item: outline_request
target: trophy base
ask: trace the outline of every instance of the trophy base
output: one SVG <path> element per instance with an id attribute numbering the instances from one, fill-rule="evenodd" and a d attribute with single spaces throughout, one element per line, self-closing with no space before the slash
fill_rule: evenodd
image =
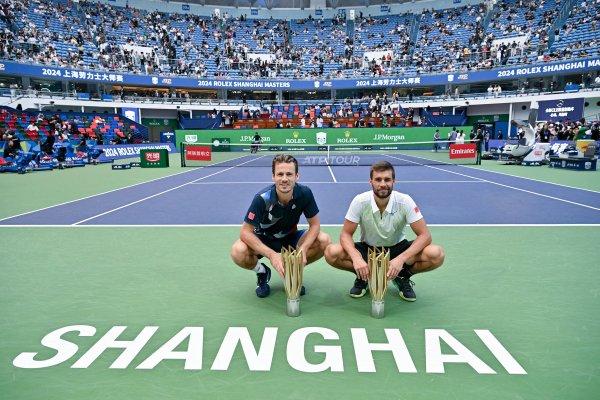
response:
<path id="1" fill-rule="evenodd" d="M 384 318 L 385 315 L 384 310 L 384 301 L 372 301 L 371 313 L 371 317 L 379 319 Z"/>
<path id="2" fill-rule="evenodd" d="M 296 317 L 300 315 L 300 300 L 298 299 L 292 300 L 294 299 L 287 299 L 287 316 L 292 317 Z"/>

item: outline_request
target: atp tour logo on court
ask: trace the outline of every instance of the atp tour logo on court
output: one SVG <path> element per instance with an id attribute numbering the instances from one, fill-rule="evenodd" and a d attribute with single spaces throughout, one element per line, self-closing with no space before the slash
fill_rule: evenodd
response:
<path id="1" fill-rule="evenodd" d="M 211 371 L 228 371 L 235 356 L 244 358 L 249 371 L 271 371 L 274 357 L 281 358 L 285 357 L 290 367 L 297 371 L 309 373 L 330 372 L 344 372 L 351 364 L 347 359 L 355 359 L 357 373 L 376 373 L 377 369 L 374 353 L 388 352 L 394 359 L 398 373 L 418 373 L 417 368 L 400 329 L 384 329 L 386 339 L 380 342 L 371 341 L 366 328 L 350 328 L 351 345 L 341 345 L 339 332 L 325 327 L 302 327 L 288 334 L 280 333 L 278 327 L 265 327 L 262 332 L 254 331 L 256 338 L 252 338 L 248 327 L 229 327 L 212 357 Z M 53 367 L 68 362 L 71 368 L 88 369 L 98 358 L 114 359 L 116 350 L 120 353 L 108 368 L 118 370 L 130 367 L 142 370 L 152 370 L 165 360 L 178 360 L 184 370 L 204 370 L 205 346 L 205 332 L 202 326 L 185 327 L 164 343 L 152 342 L 154 334 L 159 330 L 159 326 L 146 326 L 131 340 L 120 338 L 128 326 L 113 326 L 104 334 L 85 352 L 79 352 L 78 342 L 91 343 L 78 337 L 95 337 L 98 329 L 89 325 L 72 325 L 57 329 L 44 336 L 41 341 L 43 350 L 39 348 L 18 354 L 11 362 L 15 367 L 25 369 L 37 369 Z M 425 351 L 425 373 L 445 373 L 446 364 L 466 364 L 479 374 L 498 374 L 496 370 L 482 360 L 497 360 L 499 366 L 510 375 L 527 375 L 526 371 L 493 334 L 487 329 L 475 329 L 469 334 L 474 339 L 478 339 L 477 354 L 444 329 L 425 329 L 423 333 L 425 346 L 413 348 L 412 353 Z M 138 357 L 145 347 L 155 350 L 147 357 Z M 208 342 L 215 343 L 218 338 L 209 337 Z M 386 370 L 385 374 L 395 372 Z M 131 331 L 126 336 L 131 337 Z"/>

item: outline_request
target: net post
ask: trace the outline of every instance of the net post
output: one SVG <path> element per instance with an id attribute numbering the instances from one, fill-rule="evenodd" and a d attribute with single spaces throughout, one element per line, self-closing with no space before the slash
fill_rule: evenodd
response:
<path id="1" fill-rule="evenodd" d="M 181 167 L 185 167 L 186 166 L 185 164 L 184 147 L 184 142 L 180 142 L 180 161 Z"/>

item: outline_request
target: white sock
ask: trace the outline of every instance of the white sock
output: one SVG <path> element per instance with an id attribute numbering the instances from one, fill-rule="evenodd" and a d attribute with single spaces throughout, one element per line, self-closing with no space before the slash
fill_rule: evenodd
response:
<path id="1" fill-rule="evenodd" d="M 253 269 L 254 272 L 259 273 L 265 273 L 266 271 L 266 270 L 260 261 L 259 261 L 255 267 Z"/>

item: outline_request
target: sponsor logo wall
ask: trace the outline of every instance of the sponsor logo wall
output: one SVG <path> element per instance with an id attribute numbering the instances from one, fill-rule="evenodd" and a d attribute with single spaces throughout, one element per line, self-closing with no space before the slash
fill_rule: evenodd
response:
<path id="1" fill-rule="evenodd" d="M 23 76 L 31 76 L 40 78 L 92 83 L 108 83 L 124 85 L 136 85 L 189 88 L 234 89 L 246 89 L 297 90 L 371 88 L 400 87 L 406 87 L 426 85 L 442 85 L 450 82 L 467 83 L 486 81 L 493 81 L 549 75 L 560 73 L 573 73 L 597 69 L 600 65 L 600 58 L 593 57 L 587 59 L 566 61 L 523 67 L 512 67 L 494 70 L 459 72 L 455 73 L 359 79 L 307 80 L 256 80 L 195 78 L 154 76 L 116 73 L 116 72 L 84 70 L 8 62 L 0 63 L 0 70 L 3 74 Z"/>
<path id="2" fill-rule="evenodd" d="M 554 122 L 567 120 L 579 120 L 583 115 L 585 99 L 580 98 L 578 99 L 565 99 L 542 101 L 539 102 L 539 107 L 537 120 L 542 121 L 554 121 Z"/>
<path id="3" fill-rule="evenodd" d="M 436 129 L 440 129 L 442 140 L 453 127 L 440 128 L 430 127 L 422 128 L 366 128 L 316 129 L 287 129 L 239 130 L 219 130 L 218 135 L 222 138 L 228 138 L 231 144 L 251 144 L 255 131 L 260 134 L 264 145 L 341 145 L 364 144 L 387 144 L 407 142 L 433 141 L 433 136 Z M 179 130 L 177 134 L 177 140 L 189 143 L 213 143 L 216 131 L 204 130 Z M 467 131 L 472 128 L 464 126 L 455 128 Z"/>
<path id="4" fill-rule="evenodd" d="M 111 160 L 128 158 L 139 157 L 141 150 L 151 150 L 166 149 L 169 153 L 178 151 L 174 144 L 170 143 L 167 144 L 158 144 L 154 145 L 148 144 L 113 145 L 107 145 L 97 146 L 95 147 L 104 151 L 99 157 L 99 161 L 109 161 Z"/>

